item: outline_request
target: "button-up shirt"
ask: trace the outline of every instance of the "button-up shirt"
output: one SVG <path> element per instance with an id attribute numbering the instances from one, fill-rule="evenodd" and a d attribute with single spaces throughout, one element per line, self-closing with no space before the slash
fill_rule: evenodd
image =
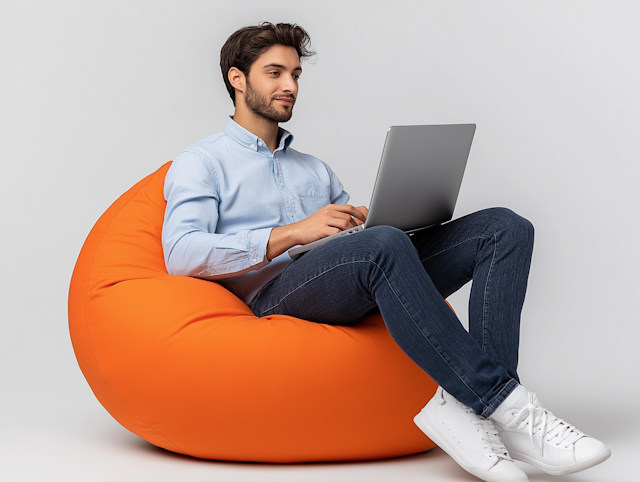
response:
<path id="1" fill-rule="evenodd" d="M 273 228 L 302 220 L 327 204 L 345 204 L 349 198 L 338 178 L 327 165 L 315 157 L 298 152 L 290 147 L 293 140 L 292 134 L 282 128 L 278 147 L 272 154 L 264 141 L 239 125 L 230 117 L 227 121 L 223 132 L 212 135 L 190 146 L 176 157 L 165 176 L 164 196 L 167 203 L 162 233 L 162 240 L 165 263 L 169 274 L 189 276 L 218 281 L 250 306 L 261 289 L 280 274 L 291 260 L 286 252 L 270 261 L 266 258 L 266 247 Z"/>

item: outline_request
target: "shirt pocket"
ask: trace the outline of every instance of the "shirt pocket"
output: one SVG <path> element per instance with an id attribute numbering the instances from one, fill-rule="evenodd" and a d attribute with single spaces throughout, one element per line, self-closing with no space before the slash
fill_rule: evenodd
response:
<path id="1" fill-rule="evenodd" d="M 296 192 L 300 200 L 304 213 L 309 216 L 330 203 L 330 185 L 306 184 L 296 186 Z"/>

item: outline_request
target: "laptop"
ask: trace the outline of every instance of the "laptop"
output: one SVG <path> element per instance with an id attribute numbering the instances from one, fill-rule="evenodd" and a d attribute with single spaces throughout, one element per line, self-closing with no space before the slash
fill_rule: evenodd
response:
<path id="1" fill-rule="evenodd" d="M 388 129 L 367 218 L 364 224 L 289 250 L 290 257 L 294 260 L 316 247 L 339 237 L 353 234 L 373 226 L 386 225 L 393 226 L 408 233 L 446 222 L 452 218 L 476 127 L 475 123 L 442 125 L 393 126 Z"/>

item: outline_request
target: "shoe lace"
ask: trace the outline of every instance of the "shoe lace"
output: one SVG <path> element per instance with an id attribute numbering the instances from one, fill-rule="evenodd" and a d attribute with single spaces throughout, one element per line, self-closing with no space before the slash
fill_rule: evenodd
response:
<path id="1" fill-rule="evenodd" d="M 479 430 L 483 432 L 482 439 L 489 444 L 484 447 L 487 449 L 487 456 L 491 458 L 495 457 L 499 459 L 504 459 L 509 461 L 513 461 L 509 454 L 507 449 L 500 437 L 497 429 L 491 420 L 480 417 L 478 417 L 478 420 L 473 420 L 471 423 L 479 426 Z M 469 408 L 467 413 L 473 413 L 473 410 Z"/>
<path id="2" fill-rule="evenodd" d="M 512 428 L 517 425 L 519 429 L 524 430 L 528 427 L 533 449 L 535 449 L 535 439 L 534 434 L 540 433 L 540 455 L 543 456 L 544 444 L 545 440 L 550 443 L 554 441 L 557 446 L 564 442 L 566 448 L 586 435 L 574 426 L 557 417 L 541 405 L 535 393 L 529 392 L 528 397 L 528 404 L 517 412 L 512 420 L 505 425 Z"/>
<path id="3" fill-rule="evenodd" d="M 491 420 L 479 416 L 469 407 L 460 402 L 440 388 L 435 394 L 439 403 L 445 403 L 447 395 L 456 403 L 457 403 L 468 413 L 476 415 L 476 419 L 472 420 L 471 423 L 479 426 L 478 430 L 483 433 L 482 440 L 488 443 L 484 447 L 487 452 L 486 455 L 490 458 L 504 459 L 509 461 L 513 461 L 499 435 L 499 432 Z"/>

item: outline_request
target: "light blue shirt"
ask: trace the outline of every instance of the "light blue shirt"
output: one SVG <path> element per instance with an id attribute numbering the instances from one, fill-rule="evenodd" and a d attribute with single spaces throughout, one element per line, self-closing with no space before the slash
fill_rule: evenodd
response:
<path id="1" fill-rule="evenodd" d="M 177 156 L 167 172 L 164 187 L 164 196 L 167 203 L 162 233 L 162 240 L 165 263 L 169 274 L 190 276 L 217 281 L 235 294 L 250 306 L 261 289 L 280 274 L 291 260 L 286 252 L 270 261 L 266 258 L 266 247 L 273 228 L 302 220 L 328 204 L 345 204 L 349 198 L 338 178 L 327 165 L 315 157 L 298 152 L 290 147 L 293 140 L 292 134 L 282 128 L 279 147 L 271 154 L 264 141 L 242 127 L 230 117 L 227 121 L 223 132 L 212 135 L 192 145 Z"/>

